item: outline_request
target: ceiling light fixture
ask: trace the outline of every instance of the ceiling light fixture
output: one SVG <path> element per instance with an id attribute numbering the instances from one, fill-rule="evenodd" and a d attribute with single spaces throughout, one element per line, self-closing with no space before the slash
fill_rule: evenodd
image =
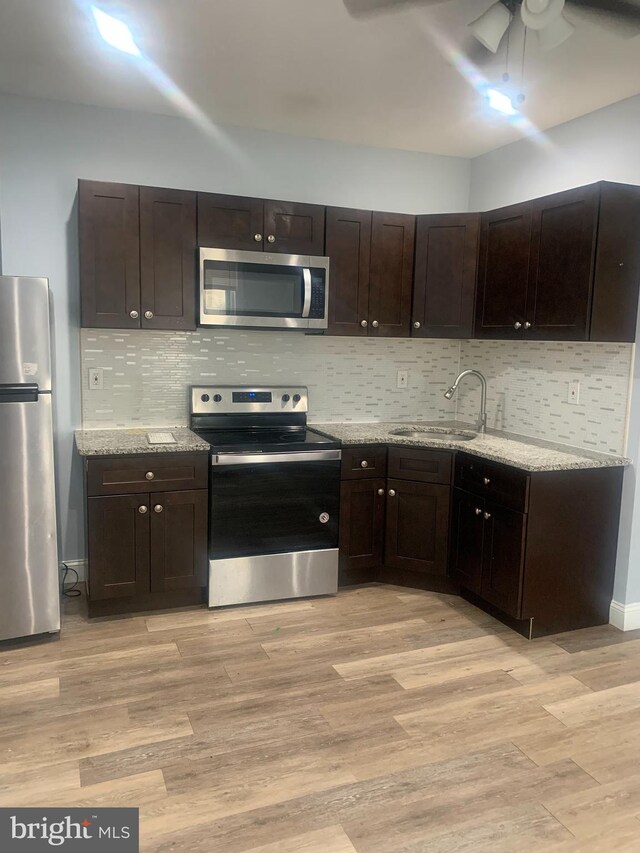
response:
<path id="1" fill-rule="evenodd" d="M 521 7 L 521 17 L 525 26 L 537 32 L 538 41 L 542 51 L 548 51 L 563 43 L 575 32 L 575 27 L 562 15 L 566 0 L 523 0 Z"/>
<path id="2" fill-rule="evenodd" d="M 105 42 L 117 49 L 123 52 L 136 57 L 140 57 L 141 53 L 135 42 L 129 27 L 123 22 L 104 12 L 96 6 L 91 6 L 91 10 L 99 33 Z"/>
<path id="3" fill-rule="evenodd" d="M 478 18 L 468 25 L 474 37 L 485 47 L 493 53 L 497 53 L 501 41 L 511 22 L 513 16 L 511 12 L 503 2 L 496 2 Z"/>

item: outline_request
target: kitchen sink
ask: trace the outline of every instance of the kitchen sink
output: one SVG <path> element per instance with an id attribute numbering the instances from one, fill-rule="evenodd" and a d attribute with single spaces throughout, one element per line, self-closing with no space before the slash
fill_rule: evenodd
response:
<path id="1" fill-rule="evenodd" d="M 439 428 L 412 428 L 410 427 L 391 430 L 389 435 L 415 439 L 427 439 L 463 441 L 469 441 L 476 438 L 476 433 L 469 431 L 455 429 Z"/>

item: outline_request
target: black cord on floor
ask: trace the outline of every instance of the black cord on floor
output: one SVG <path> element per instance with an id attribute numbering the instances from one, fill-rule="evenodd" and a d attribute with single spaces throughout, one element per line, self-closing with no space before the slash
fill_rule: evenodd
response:
<path id="1" fill-rule="evenodd" d="M 81 591 L 78 587 L 79 580 L 79 576 L 77 571 L 63 562 L 64 569 L 62 583 L 62 591 L 64 596 L 71 598 L 78 597 L 81 595 Z M 69 572 L 73 572 L 75 576 L 75 580 L 71 586 L 66 590 L 65 586 Z"/>

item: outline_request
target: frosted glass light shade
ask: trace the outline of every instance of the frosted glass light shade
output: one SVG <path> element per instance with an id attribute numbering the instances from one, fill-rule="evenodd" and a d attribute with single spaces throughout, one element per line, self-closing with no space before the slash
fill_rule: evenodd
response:
<path id="1" fill-rule="evenodd" d="M 492 6 L 477 19 L 470 24 L 469 27 L 474 37 L 490 51 L 496 53 L 499 47 L 501 41 L 512 19 L 512 15 L 509 11 L 501 2 L 497 2 Z"/>

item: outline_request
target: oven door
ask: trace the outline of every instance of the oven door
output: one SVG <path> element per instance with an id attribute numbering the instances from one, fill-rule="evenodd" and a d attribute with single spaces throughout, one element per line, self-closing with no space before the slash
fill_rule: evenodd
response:
<path id="1" fill-rule="evenodd" d="M 209 555 L 211 560 L 259 555 L 280 554 L 338 548 L 338 535 L 341 450 L 323 450 L 300 452 L 264 454 L 219 454 L 212 457 L 210 484 L 210 538 Z"/>
<path id="2" fill-rule="evenodd" d="M 200 249 L 200 325 L 272 328 L 313 329 L 327 328 L 328 258 L 210 249 Z"/>

